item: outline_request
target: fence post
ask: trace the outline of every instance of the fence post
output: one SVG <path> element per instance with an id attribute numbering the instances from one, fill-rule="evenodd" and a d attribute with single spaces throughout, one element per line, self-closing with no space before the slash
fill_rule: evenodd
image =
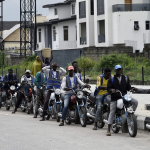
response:
<path id="1" fill-rule="evenodd" d="M 144 67 L 142 67 L 142 80 L 144 86 Z"/>
<path id="2" fill-rule="evenodd" d="M 102 75 L 103 73 L 103 67 L 102 69 Z"/>
<path id="3" fill-rule="evenodd" d="M 3 67 L 2 69 L 2 77 L 3 75 Z"/>
<path id="4" fill-rule="evenodd" d="M 16 78 L 17 76 L 17 68 L 16 70 Z"/>
<path id="5" fill-rule="evenodd" d="M 84 84 L 85 82 L 85 67 L 84 69 Z"/>
<path id="6" fill-rule="evenodd" d="M 122 75 L 123 73 L 123 66 L 122 68 Z"/>

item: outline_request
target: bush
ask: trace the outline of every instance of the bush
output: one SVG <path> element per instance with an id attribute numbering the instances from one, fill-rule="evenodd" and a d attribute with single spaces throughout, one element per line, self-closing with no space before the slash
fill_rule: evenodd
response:
<path id="1" fill-rule="evenodd" d="M 96 65 L 96 61 L 93 61 L 91 58 L 87 57 L 80 57 L 82 58 L 78 58 L 76 61 L 78 62 L 79 68 L 92 68 Z"/>

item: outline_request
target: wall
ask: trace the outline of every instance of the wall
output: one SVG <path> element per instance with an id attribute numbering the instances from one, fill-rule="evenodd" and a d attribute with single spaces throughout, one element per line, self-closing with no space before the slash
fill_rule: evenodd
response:
<path id="1" fill-rule="evenodd" d="M 51 20 L 59 18 L 58 15 L 58 9 L 57 11 L 57 15 L 54 15 L 54 8 L 58 8 L 56 7 L 53 7 L 49 8 L 49 13 L 47 17 L 46 18 L 47 20 Z"/>
<path id="2" fill-rule="evenodd" d="M 45 26 L 38 26 L 37 29 L 37 43 L 39 46 L 40 47 L 36 49 L 39 49 L 45 48 Z M 39 42 L 39 29 L 41 29 L 41 42 Z"/>
<path id="3" fill-rule="evenodd" d="M 58 18 L 60 19 L 71 18 L 71 12 L 70 14 L 71 10 L 70 5 L 64 5 L 60 6 L 57 6 L 58 10 Z"/>
<path id="4" fill-rule="evenodd" d="M 113 44 L 126 43 L 124 44 L 128 45 L 131 43 L 132 46 L 134 46 L 134 52 L 137 48 L 138 51 L 139 49 L 141 53 L 143 51 L 144 45 L 145 44 L 150 42 L 150 30 L 146 30 L 145 25 L 145 21 L 150 20 L 150 18 L 148 18 L 148 16 L 150 13 L 150 12 L 144 11 L 138 12 L 140 11 L 135 11 L 137 12 L 117 12 L 113 13 Z M 138 30 L 134 30 L 134 21 L 139 21 L 139 25 L 140 29 Z"/>
<path id="5" fill-rule="evenodd" d="M 53 50 L 53 56 L 54 58 L 52 62 L 54 62 L 58 63 L 59 66 L 64 67 L 68 67 L 68 64 L 72 62 L 78 58 L 83 54 L 83 49 L 71 49 L 67 50 L 63 49 L 64 50 Z M 40 51 L 36 51 L 36 55 L 39 55 L 41 58 L 41 53 Z"/>

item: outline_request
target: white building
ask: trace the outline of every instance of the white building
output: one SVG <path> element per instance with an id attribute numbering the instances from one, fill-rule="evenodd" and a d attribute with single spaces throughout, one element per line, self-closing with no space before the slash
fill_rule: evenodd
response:
<path id="1" fill-rule="evenodd" d="M 150 0 L 75 0 L 69 0 L 62 3 L 52 4 L 46 5 L 42 7 L 49 9 L 49 13 L 46 19 L 48 21 L 38 24 L 37 30 L 38 34 L 38 43 L 39 49 L 46 47 L 50 47 L 54 50 L 63 49 L 72 49 L 88 47 L 92 46 L 99 47 L 108 47 L 117 45 L 132 46 L 134 51 L 136 50 L 142 52 L 145 44 L 150 44 Z"/>

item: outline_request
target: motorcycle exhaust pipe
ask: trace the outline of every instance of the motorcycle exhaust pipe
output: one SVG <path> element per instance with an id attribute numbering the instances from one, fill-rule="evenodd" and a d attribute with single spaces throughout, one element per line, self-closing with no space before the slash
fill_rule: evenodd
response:
<path id="1" fill-rule="evenodd" d="M 94 116 L 89 113 L 87 113 L 87 116 L 93 119 L 95 119 L 95 116 Z"/>
<path id="2" fill-rule="evenodd" d="M 39 107 L 38 112 L 42 114 L 43 113 L 43 109 L 41 107 L 40 109 Z"/>
<path id="3" fill-rule="evenodd" d="M 146 124 L 146 128 L 150 130 L 150 124 Z"/>
<path id="4" fill-rule="evenodd" d="M 62 117 L 62 113 L 58 113 L 58 115 L 61 119 Z"/>
<path id="5" fill-rule="evenodd" d="M 103 119 L 103 122 L 106 124 L 108 124 L 108 120 Z"/>

